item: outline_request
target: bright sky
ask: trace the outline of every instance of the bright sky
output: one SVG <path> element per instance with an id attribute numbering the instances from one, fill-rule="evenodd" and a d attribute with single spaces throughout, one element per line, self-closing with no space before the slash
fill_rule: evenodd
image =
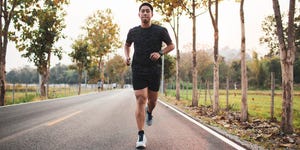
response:
<path id="1" fill-rule="evenodd" d="M 97 10 L 103 10 L 107 8 L 111 8 L 114 15 L 115 24 L 116 22 L 120 28 L 120 37 L 123 42 L 125 40 L 128 30 L 133 27 L 140 24 L 140 21 L 138 17 L 138 10 L 139 4 L 134 0 L 87 0 L 83 1 L 77 0 L 71 0 L 70 4 L 67 7 L 67 15 L 65 19 L 67 26 L 64 32 L 67 38 L 60 41 L 58 45 L 62 46 L 64 50 L 63 60 L 52 57 L 51 64 L 53 66 L 60 62 L 67 65 L 72 63 L 68 55 L 72 49 L 71 46 L 73 42 L 78 36 L 82 32 L 81 27 L 85 25 L 86 18 L 91 15 Z M 261 24 L 264 18 L 269 15 L 274 14 L 272 7 L 272 0 L 245 0 L 244 9 L 245 15 L 246 37 L 246 48 L 250 55 L 252 50 L 256 50 L 260 55 L 266 54 L 267 52 L 266 48 L 259 45 L 259 39 L 262 35 Z M 229 47 L 235 49 L 240 49 L 240 28 L 239 3 L 230 2 L 234 0 L 224 0 L 219 7 L 219 32 L 220 36 L 219 43 L 219 48 Z M 213 47 L 213 30 L 210 18 L 208 13 L 197 17 L 197 43 L 201 45 L 208 45 L 209 47 Z M 34 66 L 33 63 L 28 62 L 26 58 L 22 58 L 20 53 L 15 49 L 13 44 L 9 43 L 6 59 L 6 70 L 9 71 L 14 68 L 18 68 L 27 65 Z M 183 46 L 192 42 L 192 25 L 191 21 L 187 16 L 182 16 L 180 23 L 180 42 L 179 47 L 181 50 Z M 279 0 L 281 7 L 281 11 L 286 11 L 288 8 L 288 0 Z M 168 24 L 163 24 L 167 28 L 175 43 L 173 32 Z M 153 19 L 157 20 L 161 17 L 156 12 Z M 122 47 L 121 49 L 117 50 L 117 53 L 124 56 Z M 171 53 L 175 54 L 175 50 Z"/>

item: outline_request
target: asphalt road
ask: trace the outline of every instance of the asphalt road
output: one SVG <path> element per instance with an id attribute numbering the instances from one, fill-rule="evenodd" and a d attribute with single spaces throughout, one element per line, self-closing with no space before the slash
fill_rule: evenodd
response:
<path id="1" fill-rule="evenodd" d="M 123 90 L 115 90 L 78 96 L 25 104 L 4 107 L 0 107 L 0 150 L 131 150 L 135 149 L 135 143 L 137 139 L 137 133 L 136 124 L 134 116 L 135 102 L 135 98 L 132 89 L 125 89 Z M 182 116 L 163 104 L 159 103 L 153 113 L 154 117 L 153 125 L 144 129 L 147 137 L 147 150 L 224 150 L 239 149 L 238 147 L 234 147 L 224 140 L 222 140 Z"/>

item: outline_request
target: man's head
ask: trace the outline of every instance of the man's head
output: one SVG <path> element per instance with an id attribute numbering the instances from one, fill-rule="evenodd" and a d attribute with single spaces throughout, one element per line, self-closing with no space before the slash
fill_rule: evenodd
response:
<path id="1" fill-rule="evenodd" d="M 143 6 L 148 6 L 153 13 L 153 6 L 151 4 L 147 3 L 142 3 L 139 8 L 139 12 Z"/>
<path id="2" fill-rule="evenodd" d="M 151 19 L 153 15 L 153 8 L 151 4 L 147 3 L 144 3 L 140 5 L 139 10 L 139 17 L 140 17 L 143 24 L 151 24 Z"/>

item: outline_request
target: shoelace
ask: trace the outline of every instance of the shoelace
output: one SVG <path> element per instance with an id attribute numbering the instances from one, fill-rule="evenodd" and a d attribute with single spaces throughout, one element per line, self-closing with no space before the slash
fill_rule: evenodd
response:
<path id="1" fill-rule="evenodd" d="M 143 141 L 143 134 L 139 134 L 139 142 L 142 141 Z"/>

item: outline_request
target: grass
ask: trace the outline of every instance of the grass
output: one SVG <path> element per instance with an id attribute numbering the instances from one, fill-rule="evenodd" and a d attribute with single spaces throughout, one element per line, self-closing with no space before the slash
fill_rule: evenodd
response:
<path id="1" fill-rule="evenodd" d="M 41 97 L 40 97 L 35 88 L 30 87 L 30 88 L 24 86 L 19 86 L 19 85 L 15 87 L 15 92 L 12 92 L 11 88 L 9 87 L 5 95 L 6 105 L 11 105 L 13 104 L 26 103 L 28 102 L 39 101 L 47 98 Z M 55 86 L 49 88 L 48 98 L 46 99 L 51 99 L 64 97 L 77 95 L 78 93 L 78 87 L 74 86 L 75 87 L 69 86 L 71 87 L 55 87 Z M 86 88 L 82 87 L 81 92 L 81 94 L 87 93 L 98 90 L 96 89 L 90 88 Z"/>
<path id="2" fill-rule="evenodd" d="M 248 103 L 248 112 L 250 117 L 263 119 L 270 119 L 271 105 L 271 100 L 270 91 L 256 91 L 250 90 L 252 91 L 248 91 L 247 95 Z M 294 91 L 293 108 L 293 123 L 294 127 L 296 130 L 300 130 L 300 91 L 298 90 Z M 240 91 L 236 90 L 230 90 L 229 93 L 229 106 L 231 110 L 240 111 L 241 103 L 241 98 Z M 274 116 L 276 119 L 280 121 L 281 119 L 282 104 L 281 91 L 277 91 L 275 92 L 274 103 Z M 189 105 L 191 105 L 192 94 L 192 90 L 181 90 L 181 100 L 185 100 L 188 101 Z M 219 93 L 219 103 L 221 108 L 225 109 L 226 107 L 226 91 L 224 90 L 220 90 Z M 200 90 L 200 95 L 198 103 L 200 105 L 211 105 L 210 99 L 208 95 L 207 94 L 207 99 L 205 102 L 204 94 L 204 90 L 202 90 L 201 92 Z M 176 97 L 175 96 L 176 90 L 167 90 L 167 95 Z M 213 90 L 212 92 L 211 90 L 211 94 L 213 94 Z M 213 99 L 213 95 L 211 96 Z"/>

